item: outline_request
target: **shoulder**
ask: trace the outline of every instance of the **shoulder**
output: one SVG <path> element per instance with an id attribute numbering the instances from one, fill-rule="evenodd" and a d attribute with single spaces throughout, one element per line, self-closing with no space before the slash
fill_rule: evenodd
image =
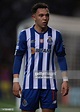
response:
<path id="1" fill-rule="evenodd" d="M 52 31 L 53 32 L 58 33 L 56 34 L 60 34 L 62 33 L 58 30 L 54 28 L 49 26 L 49 27 Z"/>
<path id="2" fill-rule="evenodd" d="M 27 33 L 29 33 L 31 27 L 24 29 L 21 30 L 18 37 L 21 39 L 22 37 L 22 39 L 26 39 L 27 37 Z"/>
<path id="3" fill-rule="evenodd" d="M 21 33 L 24 33 L 29 36 L 30 34 L 32 28 L 33 30 L 33 26 L 32 26 L 30 27 L 29 27 L 25 29 L 22 30 Z"/>
<path id="4" fill-rule="evenodd" d="M 26 28 L 21 30 L 20 33 L 23 33 L 29 31 L 33 26 Z"/>
<path id="5" fill-rule="evenodd" d="M 50 27 L 48 28 L 51 29 L 53 39 L 55 36 L 55 39 L 62 38 L 62 35 L 60 31 L 54 28 Z"/>
<path id="6" fill-rule="evenodd" d="M 26 33 L 26 31 L 30 30 L 30 26 L 29 28 L 23 29 L 19 32 L 21 33 Z"/>
<path id="7" fill-rule="evenodd" d="M 24 30 L 21 30 L 18 36 L 18 41 L 21 41 L 26 40 L 26 29 L 22 29 Z"/>
<path id="8" fill-rule="evenodd" d="M 58 41 L 61 42 L 62 40 L 62 35 L 60 31 L 54 28 L 50 27 L 48 27 L 52 29 L 52 34 L 54 38 L 55 36 L 55 41 L 58 42 Z"/>
<path id="9" fill-rule="evenodd" d="M 52 28 L 52 32 L 55 32 L 56 36 L 56 38 L 62 38 L 62 36 L 61 31 L 58 30 L 54 28 Z"/>

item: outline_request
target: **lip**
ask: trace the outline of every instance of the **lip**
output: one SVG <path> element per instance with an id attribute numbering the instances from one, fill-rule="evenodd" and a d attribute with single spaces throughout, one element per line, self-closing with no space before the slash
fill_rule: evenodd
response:
<path id="1" fill-rule="evenodd" d="M 48 23 L 45 21 L 43 22 L 41 23 Z"/>
<path id="2" fill-rule="evenodd" d="M 48 23 L 46 22 L 42 22 L 42 24 L 46 25 Z"/>

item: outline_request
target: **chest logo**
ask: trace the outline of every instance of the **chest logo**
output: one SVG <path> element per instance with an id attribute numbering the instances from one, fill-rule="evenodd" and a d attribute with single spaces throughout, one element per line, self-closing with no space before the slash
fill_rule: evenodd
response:
<path id="1" fill-rule="evenodd" d="M 35 54 L 35 48 L 33 46 L 31 49 L 31 54 Z"/>
<path id="2" fill-rule="evenodd" d="M 52 38 L 53 37 L 49 37 L 47 40 L 48 44 L 51 45 L 53 41 Z"/>

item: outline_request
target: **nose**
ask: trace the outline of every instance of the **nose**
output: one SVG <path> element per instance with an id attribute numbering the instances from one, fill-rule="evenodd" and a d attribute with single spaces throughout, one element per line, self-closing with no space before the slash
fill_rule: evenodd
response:
<path id="1" fill-rule="evenodd" d="M 45 20 L 48 18 L 44 15 L 43 18 Z"/>

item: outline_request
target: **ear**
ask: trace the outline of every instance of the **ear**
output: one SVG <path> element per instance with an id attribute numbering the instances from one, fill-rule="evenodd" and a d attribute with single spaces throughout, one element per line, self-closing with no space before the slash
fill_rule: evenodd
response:
<path id="1" fill-rule="evenodd" d="M 35 20 L 35 14 L 33 14 L 32 17 L 35 22 L 36 18 Z"/>

